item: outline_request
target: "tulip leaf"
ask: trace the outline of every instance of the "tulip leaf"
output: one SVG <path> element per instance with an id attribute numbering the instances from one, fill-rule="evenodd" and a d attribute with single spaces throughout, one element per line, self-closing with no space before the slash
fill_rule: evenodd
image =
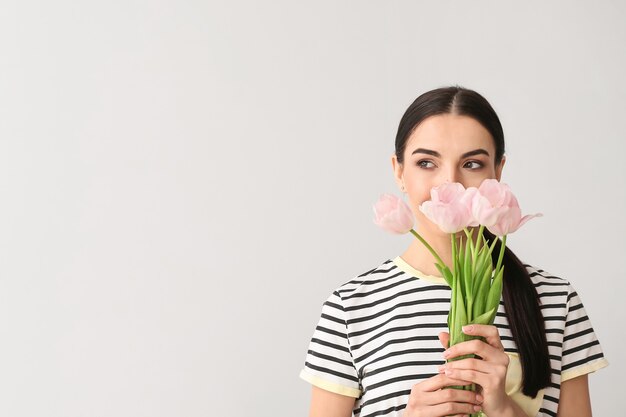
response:
<path id="1" fill-rule="evenodd" d="M 450 336 L 454 338 L 455 343 L 451 343 L 451 345 L 455 344 L 463 340 L 462 327 L 467 324 L 467 319 L 464 301 L 461 291 L 456 291 L 454 303 L 454 308 L 455 312 L 454 317 L 454 326 L 450 332 L 455 334 Z M 458 276 L 456 284 L 458 284 L 460 280 Z"/>
<path id="2" fill-rule="evenodd" d="M 490 309 L 494 308 L 497 309 L 499 304 L 502 292 L 503 284 L 503 274 L 504 268 L 500 268 L 500 269 L 496 274 L 492 285 L 489 291 L 487 299 L 487 304 L 486 308 Z"/>
<path id="3" fill-rule="evenodd" d="M 461 258 L 461 254 L 459 251 L 458 257 L 454 259 L 455 269 L 454 275 L 455 279 L 454 283 L 456 287 L 460 285 L 458 281 L 457 280 L 461 275 L 462 274 L 461 269 L 461 261 L 460 256 Z"/>
<path id="4" fill-rule="evenodd" d="M 458 257 L 456 251 L 457 253 L 456 244 L 456 239 L 454 234 L 450 234 L 451 240 L 452 254 L 452 258 L 453 266 L 452 264 L 453 271 L 453 275 L 455 275 L 458 273 L 458 269 L 456 261 Z"/>
<path id="5" fill-rule="evenodd" d="M 465 299 L 471 298 L 472 287 L 471 282 L 472 275 L 471 266 L 471 253 L 469 249 L 465 246 L 464 255 L 463 278 L 464 278 L 463 283 Z"/>
<path id="6" fill-rule="evenodd" d="M 483 282 L 486 287 L 488 288 L 492 285 L 491 280 L 491 278 L 493 274 L 493 265 L 490 259 L 486 262 L 486 268 L 484 272 L 484 278 Z"/>
<path id="7" fill-rule="evenodd" d="M 499 239 L 497 238 L 495 238 L 491 245 L 487 246 L 489 247 L 489 254 L 491 255 L 493 252 L 495 248 L 495 245 Z"/>
<path id="8" fill-rule="evenodd" d="M 493 308 L 477 317 L 468 324 L 479 324 L 488 325 L 493 323 L 491 322 L 490 321 L 491 315 L 493 314 L 494 310 Z"/>
<path id="9" fill-rule="evenodd" d="M 471 254 L 473 260 L 475 257 L 475 247 L 473 243 L 473 238 L 472 240 L 474 230 L 468 230 L 466 227 L 465 231 L 467 238 L 466 245 L 468 245 L 470 254 Z"/>
<path id="10" fill-rule="evenodd" d="M 491 311 L 493 311 L 490 317 L 489 316 L 488 324 L 493 324 L 495 320 L 495 318 L 497 314 L 497 308 L 496 308 Z"/>
<path id="11" fill-rule="evenodd" d="M 489 257 L 489 253 L 486 247 L 483 246 L 478 256 L 477 261 L 477 265 L 476 272 L 473 284 L 473 293 L 477 295 L 479 287 L 481 285 L 484 274 L 488 264 L 491 263 L 491 258 Z"/>
<path id="12" fill-rule="evenodd" d="M 454 327 L 455 312 L 455 308 L 456 302 L 455 304 L 457 288 L 456 283 L 456 275 L 453 275 L 452 278 L 451 292 L 450 305 L 450 310 L 448 316 L 448 327 L 450 331 L 450 335 L 452 336 L 452 330 Z"/>
<path id="13" fill-rule="evenodd" d="M 483 245 L 485 246 L 489 246 L 489 243 L 487 239 L 483 233 L 481 237 L 482 239 Z"/>
<path id="14" fill-rule="evenodd" d="M 483 276 L 480 280 L 480 285 L 478 289 L 474 306 L 474 315 L 477 316 L 481 315 L 485 310 L 490 308 L 487 303 L 488 296 L 491 285 L 491 278 L 493 270 L 493 267 L 490 259 L 488 259 L 486 267 Z"/>

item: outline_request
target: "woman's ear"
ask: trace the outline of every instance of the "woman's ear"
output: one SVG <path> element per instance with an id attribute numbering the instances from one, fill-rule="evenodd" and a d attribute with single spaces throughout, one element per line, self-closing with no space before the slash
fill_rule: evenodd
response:
<path id="1" fill-rule="evenodd" d="M 500 162 L 496 167 L 496 178 L 499 182 L 501 179 L 502 171 L 506 161 L 506 157 L 507 156 L 503 155 Z"/>
<path id="2" fill-rule="evenodd" d="M 392 166 L 394 173 L 394 177 L 398 186 L 400 190 L 404 190 L 403 169 L 403 164 L 399 163 L 395 154 L 396 153 L 394 153 L 391 158 Z"/>

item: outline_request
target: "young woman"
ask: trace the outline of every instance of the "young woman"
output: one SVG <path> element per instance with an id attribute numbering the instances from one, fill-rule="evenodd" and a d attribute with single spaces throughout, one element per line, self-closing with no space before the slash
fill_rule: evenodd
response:
<path id="1" fill-rule="evenodd" d="M 433 417 L 471 414 L 480 410 L 489 417 L 520 416 L 591 417 L 587 374 L 608 365 L 580 298 L 568 281 L 521 262 L 508 248 L 505 254 L 504 294 L 493 326 L 474 325 L 464 331 L 469 334 L 484 336 L 486 341 L 475 340 L 461 343 L 448 349 L 447 317 L 451 291 L 435 267 L 433 255 L 418 241 L 414 239 L 405 252 L 356 277 L 333 292 L 323 306 L 321 317 L 311 340 L 301 377 L 313 384 L 310 417 L 371 417 L 376 416 Z M 477 187 L 486 178 L 500 179 L 505 162 L 503 129 L 493 108 L 479 93 L 459 87 L 432 90 L 417 98 L 405 113 L 399 125 L 392 162 L 394 175 L 399 188 L 405 195 L 416 219 L 416 229 L 450 266 L 451 253 L 449 237 L 419 211 L 418 206 L 430 197 L 430 188 L 447 181 Z M 441 388 L 471 383 L 480 385 L 478 392 Z M 445 359 L 470 353 L 478 355 L 477 359 L 462 359 L 445 364 Z M 490 241 L 495 237 L 486 231 L 485 235 Z M 497 245 L 493 256 L 500 252 Z"/>

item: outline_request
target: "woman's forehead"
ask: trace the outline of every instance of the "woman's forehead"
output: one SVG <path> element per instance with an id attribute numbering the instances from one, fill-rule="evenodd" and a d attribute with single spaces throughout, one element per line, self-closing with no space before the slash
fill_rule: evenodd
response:
<path id="1" fill-rule="evenodd" d="M 457 153 L 461 154 L 478 148 L 482 148 L 488 151 L 490 155 L 493 155 L 495 147 L 494 141 L 488 130 L 476 120 L 470 117 L 450 114 L 431 116 L 423 121 L 414 129 L 409 137 L 405 150 L 410 155 L 416 148 L 424 148 L 438 151 L 442 155 L 450 153 Z"/>

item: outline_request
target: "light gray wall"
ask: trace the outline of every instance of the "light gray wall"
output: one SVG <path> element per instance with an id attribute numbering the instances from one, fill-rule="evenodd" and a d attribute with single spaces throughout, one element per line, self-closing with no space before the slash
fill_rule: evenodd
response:
<path id="1" fill-rule="evenodd" d="M 594 415 L 620 415 L 621 378 L 626 371 L 619 343 L 625 316 L 625 139 L 626 7 L 622 1 L 437 1 L 135 1 L 35 1 L 3 2 L 0 8 L 0 366 L 0 416 L 295 416 L 307 414 L 310 387 L 297 377 L 323 301 L 335 287 L 404 250 L 411 238 L 386 235 L 372 224 L 371 205 L 382 192 L 396 192 L 390 162 L 397 125 L 404 110 L 417 95 L 432 88 L 455 83 L 478 90 L 492 102 L 504 124 L 509 156 L 502 180 L 512 185 L 525 211 L 545 213 L 508 240 L 521 259 L 570 280 L 581 295 L 611 366 L 590 376 Z"/>

